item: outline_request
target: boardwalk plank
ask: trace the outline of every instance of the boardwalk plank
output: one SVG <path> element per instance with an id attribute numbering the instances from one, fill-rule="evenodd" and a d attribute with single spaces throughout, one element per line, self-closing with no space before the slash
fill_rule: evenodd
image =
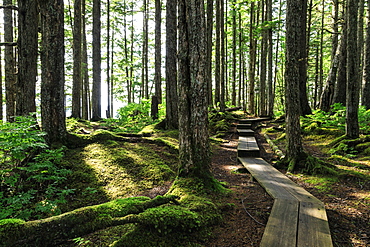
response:
<path id="1" fill-rule="evenodd" d="M 301 202 L 300 205 L 298 227 L 298 231 L 297 246 L 301 247 L 333 247 L 328 221 L 325 209 L 323 203 Z"/>
<path id="2" fill-rule="evenodd" d="M 299 204 L 297 200 L 292 201 L 280 199 L 276 199 L 275 201 L 262 238 L 260 245 L 260 247 L 287 247 L 296 246 L 297 225 L 298 217 Z"/>

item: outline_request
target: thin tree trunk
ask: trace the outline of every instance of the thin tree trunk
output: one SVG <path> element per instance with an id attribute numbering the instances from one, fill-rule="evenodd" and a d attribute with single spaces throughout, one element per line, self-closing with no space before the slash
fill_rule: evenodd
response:
<path id="1" fill-rule="evenodd" d="M 220 49 L 221 43 L 221 18 L 220 1 L 222 0 L 216 0 L 216 34 L 215 55 L 215 105 L 218 107 L 221 101 L 221 91 L 220 66 L 220 59 L 221 53 Z"/>
<path id="2" fill-rule="evenodd" d="M 213 33 L 213 16 L 214 0 L 207 0 L 207 71 L 208 91 L 208 97 L 209 105 L 213 105 L 213 96 L 212 92 L 213 88 L 212 83 L 212 55 L 213 39 L 212 41 Z"/>
<path id="3" fill-rule="evenodd" d="M 73 36 L 73 77 L 72 100 L 72 117 L 77 118 L 81 118 L 81 101 L 82 75 L 81 71 L 82 60 L 81 62 L 82 56 L 82 49 L 81 51 L 82 38 L 81 33 L 82 35 L 82 21 L 81 23 L 82 15 L 82 11 L 81 0 L 75 0 L 74 3 Z"/>
<path id="4" fill-rule="evenodd" d="M 366 39 L 365 54 L 365 62 L 364 71 L 365 69 L 364 77 L 365 81 L 363 89 L 362 100 L 362 105 L 366 107 L 366 109 L 370 109 L 370 0 L 367 1 L 368 6 L 367 13 L 368 14 L 367 19 Z"/>
<path id="5" fill-rule="evenodd" d="M 350 138 L 358 138 L 359 136 L 358 110 L 359 104 L 359 63 L 358 59 L 359 59 L 357 38 L 358 22 L 358 0 L 348 0 L 348 10 L 347 21 L 348 25 L 347 48 L 347 78 L 346 109 L 346 136 Z"/>
<path id="6" fill-rule="evenodd" d="M 273 34 L 272 27 L 270 27 L 267 31 L 268 47 L 268 51 L 267 49 L 268 54 L 267 81 L 267 100 L 268 98 L 267 105 L 267 113 L 268 117 L 273 115 L 274 102 L 274 98 L 273 93 L 274 95 L 273 84 Z M 268 0 L 267 3 L 267 20 L 272 23 L 272 0 Z"/>
<path id="7" fill-rule="evenodd" d="M 262 32 L 261 48 L 260 63 L 260 74 L 259 105 L 259 115 L 264 116 L 266 115 L 266 84 L 267 62 L 267 52 L 268 42 L 267 31 L 265 27 Z M 266 0 L 262 0 L 261 2 L 262 14 L 261 19 L 262 17 L 261 22 L 264 23 L 266 22 Z"/>
<path id="8" fill-rule="evenodd" d="M 231 99 L 232 98 L 231 102 L 233 106 L 236 106 L 237 105 L 236 100 L 236 85 L 237 63 L 237 57 L 236 53 L 237 45 L 236 47 L 237 37 L 237 21 L 236 14 L 237 16 L 236 9 L 236 3 L 234 0 L 232 3 L 232 41 L 233 45 L 232 50 L 232 87 L 232 95 Z M 240 91 L 240 86 L 239 88 L 239 93 Z"/>
<path id="9" fill-rule="evenodd" d="M 110 33 L 111 25 L 110 20 L 111 22 L 110 13 L 110 0 L 107 0 L 107 40 L 106 49 L 107 55 L 106 60 L 107 68 L 106 72 L 107 80 L 106 78 L 107 84 L 107 105 L 106 116 L 107 118 L 111 118 L 111 100 L 112 90 L 110 80 L 110 71 L 111 67 L 110 60 Z"/>
<path id="10" fill-rule="evenodd" d="M 93 71 L 92 106 L 92 121 L 96 121 L 101 119 L 101 0 L 94 0 L 93 3 Z"/>
<path id="11" fill-rule="evenodd" d="M 38 20 L 38 9 L 37 5 L 35 1 L 19 0 L 18 5 L 19 10 L 18 15 L 18 32 L 19 30 L 18 41 L 18 91 L 16 99 L 16 114 L 19 115 L 27 116 L 31 113 L 36 113 L 36 101 L 35 103 L 36 93 L 37 67 L 38 49 Z"/>
<path id="12" fill-rule="evenodd" d="M 225 102 L 227 93 L 226 94 L 227 88 L 225 77 L 226 66 L 225 41 L 225 7 L 224 0 L 220 0 L 220 8 L 221 6 L 220 13 L 220 17 L 221 25 L 220 29 L 221 35 L 220 33 L 221 48 L 220 46 L 221 52 L 220 57 L 221 61 L 220 68 L 220 111 L 222 112 L 225 110 L 226 106 Z"/>
<path id="13" fill-rule="evenodd" d="M 154 79 L 155 89 L 155 93 L 154 97 L 157 99 L 153 100 L 152 101 L 152 113 L 151 115 L 153 119 L 158 119 L 158 104 L 161 104 L 162 98 L 162 94 L 161 83 L 162 79 L 161 72 L 161 9 L 162 5 L 161 0 L 155 0 L 155 72 Z M 154 99 L 153 96 L 152 99 Z"/>
<path id="14" fill-rule="evenodd" d="M 86 120 L 91 116 L 90 105 L 91 102 L 90 97 L 90 85 L 89 80 L 88 61 L 87 48 L 86 27 L 86 6 L 85 8 L 86 1 L 82 0 L 82 53 L 82 69 L 83 87 L 82 92 L 83 90 L 82 97 L 82 118 Z"/>
<path id="15" fill-rule="evenodd" d="M 250 40 L 249 47 L 250 45 L 249 54 L 249 93 L 248 91 L 249 98 L 248 96 L 249 102 L 248 109 L 250 114 L 254 115 L 255 113 L 255 74 L 256 56 L 257 42 L 255 37 L 254 36 L 255 13 L 255 6 L 254 2 L 251 2 L 250 9 L 250 15 L 249 36 L 249 42 Z"/>
<path id="16" fill-rule="evenodd" d="M 166 6 L 166 119 L 167 129 L 178 129 L 178 111 L 177 78 L 177 0 L 173 0 L 171 1 L 167 1 Z"/>
<path id="17" fill-rule="evenodd" d="M 16 93 L 16 86 L 15 67 L 14 46 L 5 46 L 5 52 L 4 56 L 5 64 L 5 85 L 6 107 L 6 117 L 7 121 L 12 122 L 16 113 L 16 105 L 15 101 Z M 4 42 L 13 42 L 13 10 L 7 7 L 4 11 Z M 4 6 L 12 6 L 12 0 L 3 0 Z"/>

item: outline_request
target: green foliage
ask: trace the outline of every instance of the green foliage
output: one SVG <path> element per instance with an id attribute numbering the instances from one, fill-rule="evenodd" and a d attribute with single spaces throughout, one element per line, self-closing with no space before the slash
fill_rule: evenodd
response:
<path id="1" fill-rule="evenodd" d="M 51 215 L 59 214 L 58 204 L 66 202 L 65 197 L 69 194 L 73 193 L 73 190 L 62 187 L 68 176 L 71 172 L 58 166 L 64 155 L 63 148 L 53 150 L 49 149 L 43 138 L 44 133 L 40 131 L 34 118 L 18 117 L 14 123 L 4 123 L 0 125 L 0 186 L 1 190 L 0 195 L 0 219 L 13 218 L 25 219 L 45 217 Z"/>
<path id="2" fill-rule="evenodd" d="M 40 131 L 36 121 L 33 117 L 17 117 L 14 122 L 8 122 L 4 123 L 0 122 L 0 163 L 2 168 L 6 167 L 9 168 L 16 167 L 21 164 L 21 162 L 32 156 L 33 152 L 38 149 L 47 147 L 43 137 L 44 137 L 45 133 Z"/>
<path id="3" fill-rule="evenodd" d="M 151 104 L 151 100 L 144 100 L 139 104 L 135 103 L 131 103 L 124 107 L 121 107 L 118 111 L 118 122 L 122 127 L 125 131 L 137 133 L 141 130 L 146 126 L 159 122 L 164 118 L 165 114 L 165 109 L 163 105 L 160 105 L 158 120 L 154 121 L 150 116 Z"/>

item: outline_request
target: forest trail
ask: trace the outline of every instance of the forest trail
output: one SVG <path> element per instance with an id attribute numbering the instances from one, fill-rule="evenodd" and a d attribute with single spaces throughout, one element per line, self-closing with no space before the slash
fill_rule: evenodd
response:
<path id="1" fill-rule="evenodd" d="M 251 135 L 252 127 L 253 123 L 264 120 L 262 119 L 255 119 L 249 120 L 241 120 L 238 126 L 239 139 L 238 152 L 238 158 L 241 163 L 262 186 L 273 199 L 274 197 L 274 203 L 261 242 L 260 246 L 264 247 L 279 246 L 333 246 L 327 217 L 324 204 L 314 196 L 282 174 L 276 169 L 259 157 L 259 150 L 257 151 L 258 146 L 255 137 Z M 246 128 L 247 124 L 250 128 Z"/>

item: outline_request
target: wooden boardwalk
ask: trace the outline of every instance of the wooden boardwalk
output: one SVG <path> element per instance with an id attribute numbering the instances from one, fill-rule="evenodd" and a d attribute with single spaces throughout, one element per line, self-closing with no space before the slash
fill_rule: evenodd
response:
<path id="1" fill-rule="evenodd" d="M 254 137 L 249 137 L 239 136 L 238 159 L 251 174 L 265 189 L 274 200 L 274 204 L 263 235 L 260 246 L 263 247 L 278 247 L 282 246 L 297 247 L 329 247 L 333 246 L 324 204 L 308 192 L 285 176 L 272 166 L 257 156 L 256 146 L 258 148 L 257 142 Z M 243 120 L 241 125 L 252 123 L 247 120 Z M 252 124 L 259 121 L 254 119 Z"/>

